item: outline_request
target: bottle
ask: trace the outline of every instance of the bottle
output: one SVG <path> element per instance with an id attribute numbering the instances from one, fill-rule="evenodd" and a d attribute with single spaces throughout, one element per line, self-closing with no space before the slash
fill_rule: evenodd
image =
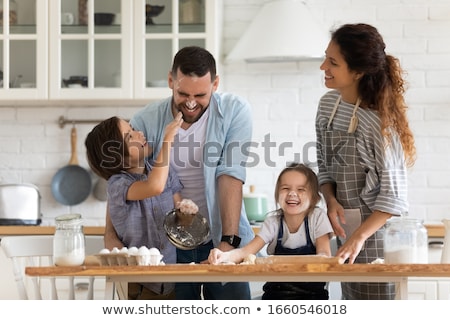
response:
<path id="1" fill-rule="evenodd" d="M 58 216 L 55 220 L 56 225 L 53 244 L 53 254 L 54 264 L 58 266 L 78 266 L 83 264 L 85 259 L 85 241 L 82 226 L 82 218 L 80 214 L 68 214 L 66 215 Z"/>
<path id="2" fill-rule="evenodd" d="M 88 23 L 88 0 L 79 0 L 78 3 L 78 21 L 79 25 L 87 25 Z"/>
<path id="3" fill-rule="evenodd" d="M 385 263 L 394 264 L 424 264 L 428 263 L 428 236 L 427 231 L 420 219 L 405 217 L 393 217 L 393 218 L 388 219 L 384 237 L 384 257 Z"/>
<path id="4" fill-rule="evenodd" d="M 183 24 L 194 24 L 203 23 L 204 18 L 202 17 L 204 9 L 202 7 L 201 0 L 181 0 L 179 6 L 179 22 Z"/>

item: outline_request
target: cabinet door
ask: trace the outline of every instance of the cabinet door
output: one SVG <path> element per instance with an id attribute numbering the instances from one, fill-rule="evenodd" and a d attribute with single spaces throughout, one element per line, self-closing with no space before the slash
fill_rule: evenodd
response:
<path id="1" fill-rule="evenodd" d="M 438 283 L 435 279 L 414 279 L 408 281 L 408 300 L 434 300 L 438 299 L 437 293 Z"/>
<path id="2" fill-rule="evenodd" d="M 218 26 L 221 20 L 219 18 L 221 1 L 215 0 L 154 0 L 150 1 L 142 0 L 136 0 L 134 9 L 135 31 L 135 53 L 134 58 L 135 82 L 135 98 L 156 99 L 164 98 L 170 95 L 167 80 L 173 57 L 180 48 L 187 46 L 194 45 L 206 48 L 218 59 Z"/>
<path id="3" fill-rule="evenodd" d="M 438 299 L 441 300 L 450 300 L 450 279 L 446 278 L 442 279 L 440 279 L 438 283 Z"/>
<path id="4" fill-rule="evenodd" d="M 132 98 L 133 81 L 132 76 L 132 8 L 134 1 L 122 0 L 60 0 L 50 2 L 50 99 L 101 99 L 105 100 L 114 99 L 128 99 Z"/>
<path id="5" fill-rule="evenodd" d="M 48 0 L 0 0 L 0 88 L 2 100 L 26 100 L 47 99 L 48 67 L 47 30 L 48 8 Z"/>

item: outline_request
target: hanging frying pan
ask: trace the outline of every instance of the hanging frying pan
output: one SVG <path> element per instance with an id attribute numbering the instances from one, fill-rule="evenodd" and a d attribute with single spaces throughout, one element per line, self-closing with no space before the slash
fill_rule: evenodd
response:
<path id="1" fill-rule="evenodd" d="M 81 203 L 88 197 L 91 192 L 92 186 L 92 178 L 88 171 L 81 167 L 78 162 L 76 147 L 77 143 L 77 134 L 76 129 L 74 126 L 71 131 L 71 157 L 68 165 L 58 170 L 52 180 L 51 188 L 54 199 L 62 204 L 71 206 Z"/>

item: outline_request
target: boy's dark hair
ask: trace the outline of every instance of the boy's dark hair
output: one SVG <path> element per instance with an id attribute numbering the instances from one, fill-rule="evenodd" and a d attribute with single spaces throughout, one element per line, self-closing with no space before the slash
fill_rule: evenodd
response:
<path id="1" fill-rule="evenodd" d="M 103 121 L 94 127 L 92 131 L 87 136 L 85 142 L 87 153 L 87 157 L 89 165 L 94 172 L 99 176 L 107 180 L 113 175 L 121 172 L 127 165 L 124 159 L 128 159 L 128 149 L 124 142 L 122 134 L 119 128 L 119 123 L 120 119 L 117 117 L 112 117 Z"/>

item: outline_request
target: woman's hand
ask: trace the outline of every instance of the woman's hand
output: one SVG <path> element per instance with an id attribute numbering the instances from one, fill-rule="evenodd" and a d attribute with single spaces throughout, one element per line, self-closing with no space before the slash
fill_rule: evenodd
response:
<path id="1" fill-rule="evenodd" d="M 385 224 L 386 222 L 392 215 L 389 213 L 378 211 L 374 211 L 355 231 L 345 242 L 339 249 L 336 254 L 336 256 L 342 258 L 344 261 L 348 259 L 348 263 L 352 264 L 362 249 L 365 241 Z"/>
<path id="2" fill-rule="evenodd" d="M 348 239 L 346 241 L 337 251 L 335 256 L 342 258 L 344 262 L 348 259 L 348 264 L 353 264 L 356 258 L 362 249 L 364 244 L 365 240 L 357 237 L 357 233 L 356 233 Z"/>
<path id="3" fill-rule="evenodd" d="M 344 209 L 340 203 L 339 203 L 335 198 L 331 199 L 327 203 L 327 214 L 334 231 L 335 235 L 344 238 L 348 237 L 347 236 L 344 230 L 341 225 L 342 224 L 346 224 L 346 222 L 344 214 Z"/>

